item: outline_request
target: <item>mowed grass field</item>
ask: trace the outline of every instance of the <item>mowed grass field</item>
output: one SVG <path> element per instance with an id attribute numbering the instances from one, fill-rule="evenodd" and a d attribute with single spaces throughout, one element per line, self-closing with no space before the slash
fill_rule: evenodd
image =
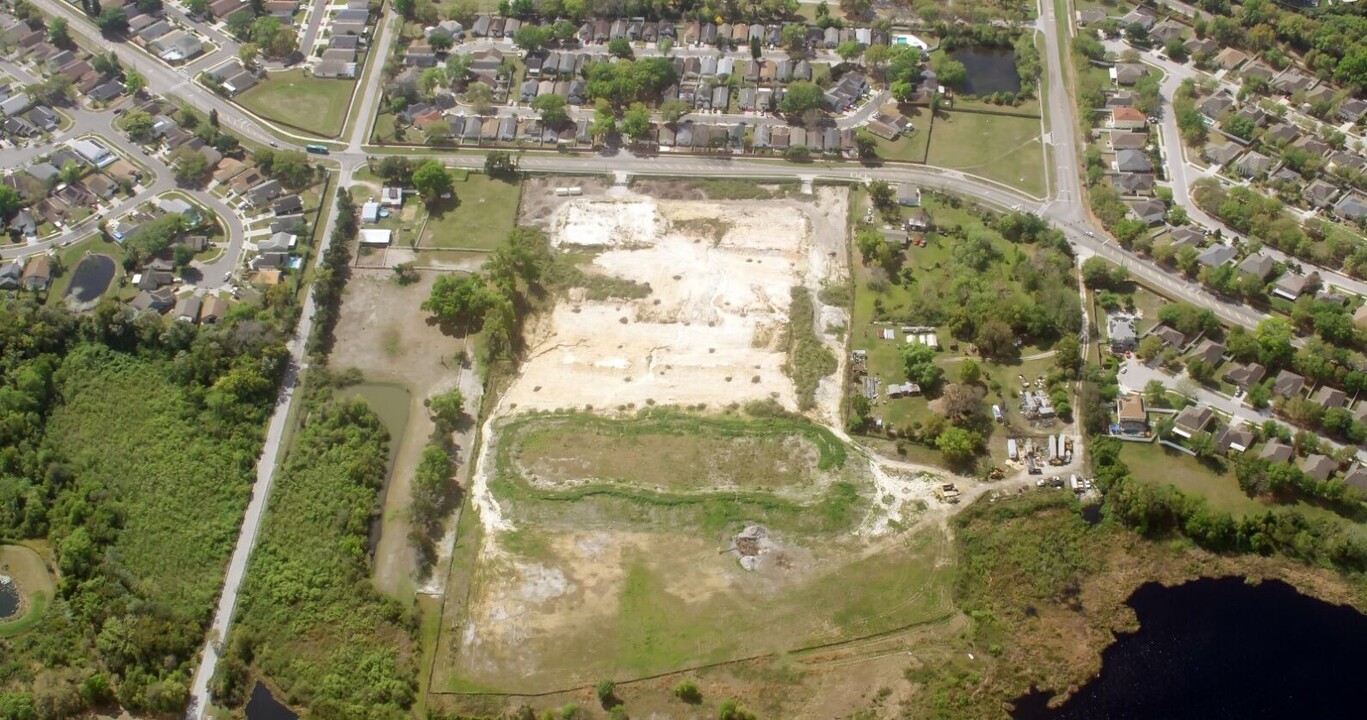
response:
<path id="1" fill-rule="evenodd" d="M 457 174 L 454 189 L 457 202 L 451 208 L 450 203 L 442 203 L 432 208 L 426 227 L 418 243 L 422 248 L 492 250 L 504 239 L 515 224 L 520 196 L 519 183 L 492 179 L 482 174 L 469 173 L 463 182 Z"/>
<path id="2" fill-rule="evenodd" d="M 42 617 L 54 595 L 55 583 L 42 558 L 34 549 L 20 545 L 0 544 L 0 573 L 10 576 L 18 586 L 23 613 L 0 621 L 0 638 L 14 636 L 33 628 Z"/>
<path id="3" fill-rule="evenodd" d="M 952 611 L 948 539 L 936 528 L 892 540 L 886 550 L 865 557 L 866 543 L 853 533 L 868 506 L 871 488 L 860 472 L 863 462 L 830 447 L 824 457 L 845 462 L 840 481 L 808 502 L 788 499 L 783 491 L 763 489 L 765 475 L 789 477 L 777 452 L 797 432 L 799 421 L 729 417 L 713 427 L 680 413 L 626 421 L 572 423 L 556 417 L 530 416 L 522 433 L 500 433 L 494 496 L 514 531 L 497 533 L 497 554 L 467 546 L 457 551 L 448 597 L 468 598 L 468 603 L 449 603 L 435 657 L 432 691 L 540 692 L 613 678 L 620 681 L 712 663 L 786 652 L 945 619 Z M 754 570 L 743 569 L 733 548 L 735 534 L 751 523 L 763 524 L 772 543 Z M 564 469 L 568 488 L 548 490 L 514 477 L 520 464 Z M 729 475 L 736 491 L 713 492 L 699 486 L 694 474 Z M 813 448 L 807 466 L 807 474 L 820 467 L 822 452 Z M 577 479 L 615 477 L 615 482 L 582 483 Z"/>
<path id="4" fill-rule="evenodd" d="M 927 164 L 961 170 L 1000 182 L 1042 198 L 1046 191 L 1040 138 L 1041 128 L 1040 119 L 988 114 L 950 111 L 935 118 L 930 137 Z"/>
<path id="5" fill-rule="evenodd" d="M 237 96 L 235 100 L 253 113 L 269 120 L 274 120 L 304 130 L 331 137 L 339 136 L 347 112 L 355 85 L 354 81 L 310 78 L 301 69 L 283 72 L 270 74 L 269 80 Z"/>

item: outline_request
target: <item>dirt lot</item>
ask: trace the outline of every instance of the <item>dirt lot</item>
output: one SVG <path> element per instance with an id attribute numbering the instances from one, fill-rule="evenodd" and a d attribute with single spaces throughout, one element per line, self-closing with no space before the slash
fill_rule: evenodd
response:
<path id="1" fill-rule="evenodd" d="M 652 292 L 643 299 L 594 301 L 578 296 L 562 303 L 530 333 L 528 358 L 503 401 L 504 412 L 585 407 L 625 409 L 654 403 L 722 407 L 732 403 L 773 398 L 789 409 L 797 409 L 794 387 L 782 370 L 787 357 L 783 351 L 791 288 L 802 285 L 816 293 L 825 281 L 845 277 L 844 220 L 847 201 L 844 190 L 822 189 L 815 197 L 760 201 L 664 201 L 615 188 L 599 196 L 566 199 L 558 209 L 543 210 L 553 243 L 561 249 L 594 252 L 589 271 L 648 284 Z M 819 393 L 820 417 L 835 418 L 839 396 L 833 381 Z M 817 315 L 818 332 L 823 331 L 834 309 L 822 309 Z M 825 337 L 834 352 L 841 353 L 837 338 Z"/>
<path id="2" fill-rule="evenodd" d="M 409 497 L 409 485 L 421 451 L 433 430 L 433 424 L 421 401 L 427 397 L 460 386 L 469 406 L 476 405 L 482 390 L 475 372 L 460 368 L 454 357 L 463 347 L 463 341 L 443 334 L 435 325 L 430 325 L 418 307 L 428 294 L 436 273 L 422 273 L 420 281 L 406 287 L 395 284 L 391 271 L 356 269 L 347 285 L 336 333 L 337 340 L 329 364 L 335 369 L 359 368 L 368 381 L 403 385 L 412 395 L 407 424 L 386 492 L 383 527 L 375 555 L 375 582 L 380 589 L 391 594 L 406 595 L 413 591 L 415 559 L 408 543 L 408 523 L 405 510 Z M 459 447 L 470 448 L 469 436 L 456 440 Z M 467 471 L 463 465 L 456 473 L 459 478 Z M 449 553 L 449 537 L 441 551 Z M 438 561 L 437 568 L 444 568 L 446 563 Z M 439 589 L 441 579 L 432 580 Z"/>

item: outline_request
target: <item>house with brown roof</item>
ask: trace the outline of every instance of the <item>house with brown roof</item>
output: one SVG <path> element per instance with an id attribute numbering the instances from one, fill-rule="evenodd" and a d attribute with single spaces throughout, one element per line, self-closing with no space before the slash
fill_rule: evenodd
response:
<path id="1" fill-rule="evenodd" d="M 1112 110 L 1112 119 L 1111 124 L 1114 129 L 1135 130 L 1146 128 L 1147 124 L 1147 119 L 1143 112 L 1131 107 L 1117 107 Z"/>
<path id="2" fill-rule="evenodd" d="M 1241 51 L 1231 47 L 1227 47 L 1216 54 L 1213 60 L 1216 65 L 1226 70 L 1230 70 L 1238 66 L 1249 58 L 1247 55 Z"/>
<path id="3" fill-rule="evenodd" d="M 1222 343 L 1215 342 L 1208 338 L 1204 338 L 1192 352 L 1189 357 L 1190 360 L 1199 360 L 1205 363 L 1212 368 L 1218 366 L 1222 359 L 1226 348 Z"/>
<path id="4" fill-rule="evenodd" d="M 1321 482 L 1328 479 L 1337 468 L 1337 463 L 1327 456 L 1318 454 L 1311 454 L 1304 458 L 1299 465 L 1299 468 L 1305 476 Z"/>
<path id="5" fill-rule="evenodd" d="M 1143 397 L 1138 394 L 1124 395 L 1117 399 L 1117 423 L 1121 433 L 1133 435 L 1145 435 L 1148 430 L 1147 415 L 1144 405 Z"/>
<path id="6" fill-rule="evenodd" d="M 1279 442 L 1275 440 L 1270 440 L 1259 453 L 1259 458 L 1266 460 L 1274 464 L 1283 464 L 1291 461 L 1294 456 L 1294 449 L 1290 446 Z"/>
<path id="7" fill-rule="evenodd" d="M 1162 341 L 1165 346 L 1180 350 L 1185 344 L 1185 335 L 1176 329 L 1164 324 L 1160 324 L 1152 329 L 1149 334 L 1157 337 Z"/>
<path id="8" fill-rule="evenodd" d="M 1258 363 L 1235 363 L 1224 373 L 1224 379 L 1229 382 L 1245 389 L 1261 381 L 1266 376 L 1266 369 Z"/>
<path id="9" fill-rule="evenodd" d="M 1273 382 L 1272 390 L 1273 394 L 1288 399 L 1292 397 L 1300 395 L 1304 386 L 1304 377 L 1287 370 L 1283 370 L 1278 373 Z"/>
<path id="10" fill-rule="evenodd" d="M 1240 453 L 1246 452 L 1255 440 L 1255 436 L 1251 429 L 1243 424 L 1225 426 L 1215 434 L 1215 445 L 1218 452 L 1225 453 L 1232 451 Z"/>
<path id="11" fill-rule="evenodd" d="M 212 324 L 218 322 L 226 313 L 228 309 L 228 305 L 227 301 L 217 296 L 211 295 L 206 295 L 203 300 L 199 315 L 199 322 L 202 324 Z"/>
<path id="12" fill-rule="evenodd" d="M 1210 407 L 1191 405 L 1179 412 L 1174 419 L 1173 433 L 1184 438 L 1189 438 L 1193 435 L 1204 430 L 1214 418 L 1214 414 Z"/>
<path id="13" fill-rule="evenodd" d="M 1345 484 L 1363 492 L 1367 492 L 1367 467 L 1359 462 L 1355 462 L 1343 477 L 1343 481 Z"/>
<path id="14" fill-rule="evenodd" d="M 50 285 L 52 278 L 51 258 L 46 254 L 39 254 L 34 257 L 25 265 L 22 275 L 22 282 L 25 289 L 34 292 L 46 291 Z"/>
<path id="15" fill-rule="evenodd" d="M 1311 397 L 1312 401 L 1326 409 L 1341 408 L 1345 406 L 1347 398 L 1344 391 L 1331 387 L 1322 385 Z"/>

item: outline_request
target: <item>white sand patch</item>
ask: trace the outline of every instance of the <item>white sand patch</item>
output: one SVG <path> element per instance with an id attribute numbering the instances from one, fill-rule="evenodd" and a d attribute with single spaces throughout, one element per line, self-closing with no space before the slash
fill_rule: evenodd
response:
<path id="1" fill-rule="evenodd" d="M 797 408 L 794 387 L 782 370 L 786 357 L 776 341 L 787 322 L 791 287 L 806 284 L 815 258 L 826 267 L 826 256 L 813 252 L 809 219 L 789 207 L 637 198 L 619 201 L 578 200 L 567 203 L 551 222 L 554 245 L 608 247 L 594 259 L 589 270 L 650 285 L 651 293 L 645 299 L 600 301 L 573 299 L 558 306 L 531 342 L 531 349 L 519 377 L 504 397 L 508 411 L 592 406 L 607 410 L 626 405 L 669 404 L 721 406 L 772 397 L 791 410 Z"/>

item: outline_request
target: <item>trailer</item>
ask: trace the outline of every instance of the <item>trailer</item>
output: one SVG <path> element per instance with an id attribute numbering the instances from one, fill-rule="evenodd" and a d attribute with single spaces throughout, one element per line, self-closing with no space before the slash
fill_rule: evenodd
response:
<path id="1" fill-rule="evenodd" d="M 1018 452 L 1017 441 L 1014 439 L 1007 439 L 1007 450 L 1009 459 L 1013 461 L 1018 460 Z"/>

